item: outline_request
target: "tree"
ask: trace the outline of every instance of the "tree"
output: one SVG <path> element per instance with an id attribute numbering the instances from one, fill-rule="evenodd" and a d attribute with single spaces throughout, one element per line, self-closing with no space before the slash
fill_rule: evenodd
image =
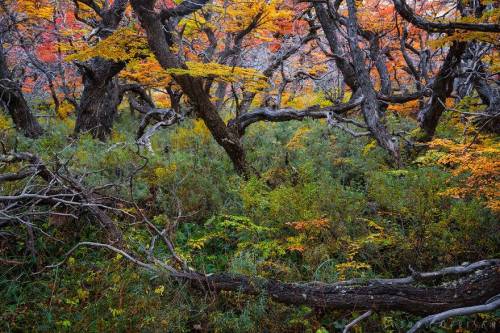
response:
<path id="1" fill-rule="evenodd" d="M 32 113 L 18 83 L 17 83 L 8 67 L 7 58 L 7 52 L 5 48 L 6 38 L 5 38 L 11 26 L 16 24 L 16 22 L 10 22 L 10 18 L 4 9 L 6 9 L 5 4 L 2 9 L 2 23 L 0 27 L 0 42 L 1 46 L 0 53 L 0 79 L 1 83 L 0 88 L 0 98 L 3 106 L 9 113 L 17 129 L 21 131 L 26 136 L 32 138 L 36 138 L 41 135 L 43 131 L 42 128 Z"/>
<path id="2" fill-rule="evenodd" d="M 81 63 L 76 63 L 82 76 L 83 90 L 77 110 L 77 118 L 75 128 L 75 133 L 91 133 L 94 137 L 104 140 L 110 135 L 117 109 L 121 101 L 119 88 L 116 76 L 125 66 L 125 63 L 118 61 L 113 61 L 100 57 L 96 57 Z M 123 17 L 126 7 L 128 4 L 128 0 L 119 0 L 115 1 L 110 5 L 107 1 L 101 8 L 93 1 L 75 1 L 75 17 L 79 18 L 80 3 L 92 9 L 99 19 L 98 23 L 92 20 L 82 19 L 82 21 L 89 24 L 93 29 L 90 35 L 86 39 L 96 38 L 100 40 L 108 38 L 118 27 Z"/>

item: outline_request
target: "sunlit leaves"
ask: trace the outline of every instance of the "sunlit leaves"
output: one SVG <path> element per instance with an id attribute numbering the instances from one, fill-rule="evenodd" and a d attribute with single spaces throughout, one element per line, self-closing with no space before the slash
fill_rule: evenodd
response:
<path id="1" fill-rule="evenodd" d="M 99 57 L 115 61 L 127 61 L 139 57 L 148 55 L 149 51 L 146 39 L 142 36 L 133 28 L 126 27 L 124 28 L 120 28 L 107 38 L 99 42 L 94 46 L 88 46 L 67 57 L 66 60 L 69 61 L 75 60 L 80 61 L 85 61 L 95 57 Z"/>
<path id="2" fill-rule="evenodd" d="M 267 78 L 264 76 L 257 70 L 251 68 L 235 67 L 214 63 L 186 62 L 188 69 L 174 68 L 176 69 L 170 69 L 166 72 L 176 75 L 188 75 L 194 77 L 214 78 L 215 80 L 230 83 L 239 82 L 244 83 L 246 91 L 259 91 L 267 86 Z"/>
<path id="3" fill-rule="evenodd" d="M 43 1 L 37 0 L 21 0 L 16 3 L 17 7 L 17 11 L 26 15 L 30 19 L 44 19 L 49 21 L 53 19 L 55 10 L 54 5 L 50 1 L 42 0 Z"/>
<path id="4" fill-rule="evenodd" d="M 443 150 L 447 153 L 438 159 L 438 163 L 452 168 L 453 174 L 460 178 L 460 186 L 451 188 L 442 194 L 458 198 L 463 198 L 480 195 L 486 199 L 488 207 L 494 211 L 500 214 L 500 193 L 499 189 L 500 175 L 500 144 L 497 139 L 492 137 L 483 136 L 476 139 L 476 143 L 464 143 L 460 144 L 446 139 L 436 139 L 431 142 L 430 146 L 435 149 Z"/>

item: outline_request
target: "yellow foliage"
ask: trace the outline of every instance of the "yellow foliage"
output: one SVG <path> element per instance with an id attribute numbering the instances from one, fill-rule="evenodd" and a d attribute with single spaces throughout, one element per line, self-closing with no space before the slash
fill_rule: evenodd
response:
<path id="1" fill-rule="evenodd" d="M 340 279 L 344 279 L 349 278 L 348 274 L 357 273 L 364 270 L 368 270 L 372 267 L 366 263 L 358 261 L 355 258 L 363 247 L 366 245 L 371 244 L 390 245 L 395 241 L 392 236 L 385 233 L 384 228 L 371 220 L 365 220 L 369 228 L 374 231 L 370 233 L 366 236 L 349 242 L 347 250 L 347 262 L 336 265 L 336 270 L 338 271 Z"/>
<path id="2" fill-rule="evenodd" d="M 155 288 L 154 293 L 159 295 L 162 296 L 163 296 L 165 290 L 165 286 L 163 285 L 158 286 L 160 287 Z"/>
<path id="3" fill-rule="evenodd" d="M 188 61 L 186 64 L 188 68 L 186 69 L 176 68 L 167 70 L 168 73 L 175 75 L 187 75 L 197 77 L 213 78 L 217 81 L 221 81 L 230 83 L 235 82 L 241 82 L 245 84 L 245 91 L 258 91 L 267 87 L 267 78 L 264 76 L 257 70 L 251 68 L 235 67 L 223 65 L 216 63 L 204 63 Z"/>
<path id="4" fill-rule="evenodd" d="M 67 118 L 74 110 L 74 106 L 68 102 L 66 101 L 64 101 L 60 106 L 57 111 L 57 116 L 61 119 L 63 120 Z"/>
<path id="5" fill-rule="evenodd" d="M 144 86 L 153 87 L 166 87 L 172 80 L 171 75 L 166 72 L 158 62 L 155 57 L 151 55 L 144 59 L 131 59 L 124 70 L 120 72 L 120 77 L 128 80 L 137 82 Z"/>
<path id="6" fill-rule="evenodd" d="M 142 56 L 146 56 L 150 54 L 150 52 L 147 46 L 147 40 L 133 28 L 125 27 L 117 30 L 109 37 L 99 42 L 94 46 L 85 46 L 80 50 L 66 58 L 67 61 L 86 61 L 95 57 L 100 57 L 115 61 L 127 61 Z"/>
<path id="7" fill-rule="evenodd" d="M 196 146 L 199 139 L 201 144 L 207 144 L 211 138 L 211 135 L 208 129 L 202 120 L 198 119 L 193 121 L 193 127 L 191 128 L 182 127 L 177 129 L 175 133 L 171 139 L 172 148 L 177 149 L 183 149 Z"/>
<path id="8" fill-rule="evenodd" d="M 237 32 L 242 30 L 249 26 L 253 19 L 261 12 L 261 17 L 255 30 L 251 33 L 253 37 L 267 40 L 272 33 L 276 32 L 280 32 L 280 27 L 275 23 L 280 20 L 290 20 L 293 16 L 293 12 L 285 7 L 283 0 L 274 0 L 266 1 L 262 0 L 256 1 L 236 0 L 230 2 L 225 9 L 223 5 L 219 6 L 213 6 L 212 10 L 220 14 L 224 19 L 224 25 L 227 32 Z"/>
<path id="9" fill-rule="evenodd" d="M 339 275 L 339 279 L 344 280 L 348 278 L 348 273 L 353 272 L 357 272 L 363 270 L 368 270 L 372 267 L 370 265 L 362 262 L 356 261 L 352 261 L 344 263 L 338 264 L 335 267 Z"/>
<path id="10" fill-rule="evenodd" d="M 307 91 L 297 96 L 291 97 L 287 94 L 283 94 L 283 102 L 284 106 L 285 106 L 297 109 L 302 109 L 316 105 L 323 107 L 331 106 L 333 104 L 326 97 L 323 91 L 315 92 Z"/>
<path id="11" fill-rule="evenodd" d="M 301 126 L 295 133 L 291 140 L 287 143 L 286 147 L 291 150 L 294 150 L 299 149 L 304 147 L 304 146 L 302 142 L 307 136 L 307 134 L 312 130 L 307 126 Z"/>
<path id="12" fill-rule="evenodd" d="M 29 18 L 36 19 L 41 19 L 52 20 L 54 16 L 54 5 L 48 1 L 40 0 L 22 0 L 17 2 L 17 11 L 26 14 Z"/>
<path id="13" fill-rule="evenodd" d="M 369 152 L 376 148 L 377 147 L 377 143 L 376 140 L 372 140 L 371 142 L 366 145 L 365 146 L 363 149 L 363 153 L 362 151 L 363 156 L 367 156 Z"/>
<path id="14" fill-rule="evenodd" d="M 174 174 L 177 170 L 177 165 L 174 163 L 171 164 L 165 167 L 159 167 L 154 170 L 155 175 L 158 181 L 169 177 Z"/>
<path id="15" fill-rule="evenodd" d="M 12 124 L 10 119 L 6 116 L 2 114 L 0 114 L 0 130 L 6 130 L 12 127 Z"/>
<path id="16" fill-rule="evenodd" d="M 446 154 L 439 159 L 438 163 L 452 168 L 452 172 L 454 176 L 467 175 L 467 177 L 461 180 L 460 187 L 454 187 L 440 194 L 452 197 L 463 198 L 471 195 L 484 197 L 487 201 L 487 206 L 496 213 L 500 213 L 500 192 L 499 188 L 500 172 L 500 144 L 497 139 L 484 136 L 479 138 L 477 144 L 459 144 L 447 139 L 436 139 L 429 143 L 431 148 L 436 149 L 445 150 Z"/>

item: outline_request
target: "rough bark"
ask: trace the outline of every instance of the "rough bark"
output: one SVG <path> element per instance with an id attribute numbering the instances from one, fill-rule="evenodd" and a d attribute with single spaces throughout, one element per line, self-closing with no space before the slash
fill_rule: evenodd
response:
<path id="1" fill-rule="evenodd" d="M 490 85 L 484 79 L 480 78 L 474 82 L 474 86 L 482 100 L 487 106 L 486 110 L 483 112 L 486 116 L 480 116 L 476 118 L 476 123 L 480 130 L 487 131 L 493 133 L 500 134 L 500 88 L 497 88 Z"/>
<path id="2" fill-rule="evenodd" d="M 174 79 L 193 105 L 197 116 L 202 119 L 214 138 L 218 144 L 222 146 L 230 158 L 235 168 L 238 173 L 244 175 L 248 174 L 247 166 L 245 160 L 245 153 L 238 136 L 228 128 L 210 100 L 210 97 L 204 87 L 204 81 L 199 78 L 192 77 L 188 75 L 173 75 Z M 166 69 L 177 68 L 186 68 L 186 66 L 171 52 L 166 38 L 161 20 L 161 16 L 166 16 L 163 11 L 161 15 L 154 10 L 155 0 L 140 1 L 138 0 L 132 0 L 131 3 L 134 10 L 137 14 L 142 25 L 146 32 L 149 45 L 162 67 Z"/>
<path id="3" fill-rule="evenodd" d="M 500 270 L 498 266 L 482 270 L 476 275 L 455 281 L 451 285 L 430 286 L 396 285 L 371 283 L 364 285 L 353 285 L 310 283 L 286 283 L 273 280 L 268 280 L 223 274 L 214 274 L 195 281 L 203 283 L 207 288 L 217 291 L 236 291 L 248 294 L 259 294 L 264 293 L 277 302 L 294 305 L 306 305 L 317 308 L 329 309 L 390 311 L 402 311 L 413 314 L 426 315 L 460 307 L 482 304 L 492 297 L 500 293 Z"/>
<path id="4" fill-rule="evenodd" d="M 103 140 L 107 139 L 111 132 L 114 118 L 117 112 L 117 108 L 121 101 L 117 83 L 116 76 L 126 65 L 122 62 L 116 62 L 100 58 L 94 58 L 82 64 L 77 64 L 80 70 L 84 87 L 77 110 L 77 117 L 75 127 L 75 133 L 90 133 L 96 138 Z M 102 18 L 98 26 L 95 27 L 92 35 L 104 39 L 111 35 L 114 30 L 118 27 L 123 16 L 129 0 L 115 0 L 110 8 L 105 11 L 99 8 L 94 9 L 98 15 Z"/>
<path id="5" fill-rule="evenodd" d="M 96 58 L 84 65 L 80 65 L 84 87 L 79 103 L 75 128 L 75 133 L 91 133 L 93 137 L 102 140 L 106 140 L 111 133 L 115 116 L 117 112 L 117 108 L 121 101 L 116 76 L 124 67 L 124 63 L 117 63 L 101 58 Z"/>
<path id="6" fill-rule="evenodd" d="M 32 138 L 36 138 L 42 134 L 43 132 L 42 128 L 35 117 L 33 115 L 25 99 L 20 87 L 12 77 L 8 68 L 6 55 L 3 46 L 3 38 L 0 36 L 0 100 L 2 105 L 10 115 L 17 129 L 27 137 Z"/>
<path id="7" fill-rule="evenodd" d="M 388 151 L 396 163 L 399 164 L 400 158 L 400 154 L 397 140 L 390 135 L 384 123 L 384 119 L 378 103 L 376 91 L 375 91 L 368 71 L 365 65 L 365 60 L 363 54 L 358 44 L 358 27 L 356 15 L 356 8 L 353 0 L 348 0 L 347 3 L 349 13 L 348 24 L 348 34 L 350 47 L 353 58 L 353 62 L 360 89 L 364 97 L 364 101 L 362 105 L 362 110 L 365 121 L 370 131 L 377 141 L 379 145 Z"/>
<path id="8" fill-rule="evenodd" d="M 353 109 L 360 105 L 363 99 L 362 97 L 359 97 L 355 100 L 351 100 L 349 103 L 336 106 L 321 108 L 316 106 L 303 110 L 297 110 L 290 108 L 286 108 L 277 110 L 267 107 L 257 109 L 247 113 L 245 113 L 230 121 L 227 126 L 234 127 L 241 137 L 243 136 L 247 127 L 259 121 L 280 122 L 294 120 L 303 120 L 307 118 L 314 119 L 328 119 L 330 113 L 341 114 Z"/>
<path id="9" fill-rule="evenodd" d="M 193 270 L 180 260 L 184 269 L 180 271 L 170 265 L 151 256 L 145 261 L 120 249 L 107 244 L 83 242 L 76 245 L 66 253 L 63 261 L 47 267 L 55 268 L 60 266 L 81 246 L 107 249 L 121 254 L 125 258 L 140 267 L 157 274 L 162 272 L 182 282 L 190 282 L 193 287 L 216 292 L 229 291 L 253 295 L 266 295 L 278 302 L 291 305 L 307 305 L 311 307 L 332 310 L 350 310 L 399 311 L 420 315 L 434 314 L 443 311 L 487 303 L 491 298 L 500 296 L 500 259 L 484 260 L 462 266 L 449 267 L 433 272 L 412 272 L 412 276 L 389 279 L 355 279 L 328 284 L 320 282 L 298 283 L 289 283 L 270 279 L 225 273 L 205 274 Z M 172 248 L 172 255 L 176 255 Z"/>
<path id="10" fill-rule="evenodd" d="M 385 95 L 391 95 L 392 89 L 389 73 L 387 69 L 385 56 L 380 48 L 380 38 L 376 33 L 372 33 L 369 40 L 370 46 L 370 59 L 373 61 L 378 72 L 381 86 L 380 92 Z"/>
<path id="11" fill-rule="evenodd" d="M 442 23 L 429 21 L 415 14 L 409 5 L 403 0 L 393 0 L 393 2 L 397 11 L 404 19 L 418 27 L 429 32 L 452 32 L 455 30 L 462 30 L 486 32 L 500 32 L 500 24 L 496 23 L 482 23 L 476 24 L 470 23 L 454 22 Z"/>
<path id="12" fill-rule="evenodd" d="M 484 112 L 485 116 L 480 116 L 476 118 L 476 123 L 480 130 L 488 131 L 493 133 L 500 134 L 500 86 L 496 83 L 489 84 L 486 78 L 487 75 L 485 65 L 482 61 L 478 61 L 478 67 L 473 79 L 473 87 L 477 92 L 482 101 L 487 107 Z"/>
<path id="13" fill-rule="evenodd" d="M 352 96 L 356 95 L 359 88 L 359 85 L 357 76 L 353 66 L 347 59 L 343 51 L 340 47 L 339 41 L 337 37 L 337 29 L 334 18 L 323 4 L 319 2 L 314 2 L 313 5 L 315 9 L 318 20 L 321 25 L 333 55 L 337 67 L 342 74 L 345 82 L 353 92 Z"/>
<path id="14" fill-rule="evenodd" d="M 422 138 L 424 141 L 432 139 L 434 135 L 441 116 L 446 107 L 445 104 L 447 99 L 451 94 L 453 90 L 453 83 L 456 77 L 456 71 L 460 63 L 461 58 L 467 47 L 467 43 L 463 42 L 454 42 L 451 46 L 445 59 L 431 87 L 432 93 L 429 104 L 419 112 L 418 118 L 420 126 L 424 134 Z"/>

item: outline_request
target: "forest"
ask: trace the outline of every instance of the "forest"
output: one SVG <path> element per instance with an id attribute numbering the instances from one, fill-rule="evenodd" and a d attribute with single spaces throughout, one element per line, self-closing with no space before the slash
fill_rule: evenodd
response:
<path id="1" fill-rule="evenodd" d="M 0 332 L 296 332 L 329 333 L 423 332 L 446 333 L 499 332 L 500 321 L 500 2 L 489 0 L 0 0 Z"/>

